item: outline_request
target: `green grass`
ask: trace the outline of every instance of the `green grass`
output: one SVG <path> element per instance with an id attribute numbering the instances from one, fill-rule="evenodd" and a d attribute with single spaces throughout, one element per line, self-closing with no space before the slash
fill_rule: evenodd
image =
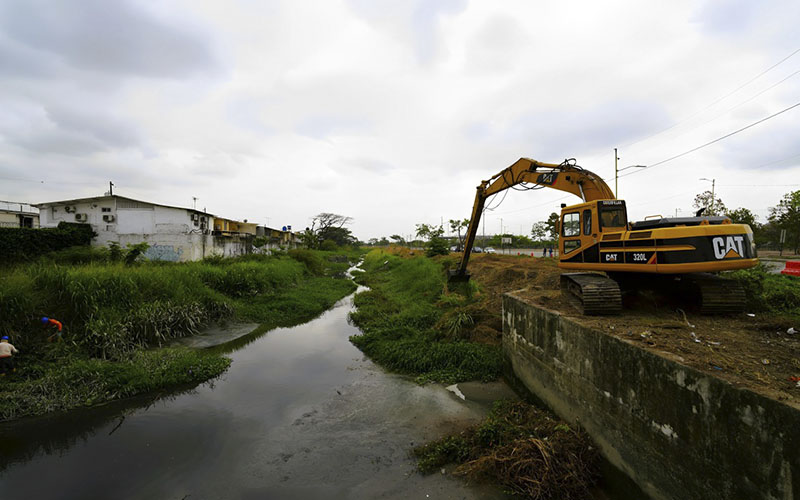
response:
<path id="1" fill-rule="evenodd" d="M 133 266 L 104 261 L 73 265 L 57 265 L 52 259 L 5 269 L 0 278 L 0 330 L 21 351 L 15 358 L 18 371 L 3 378 L 0 387 L 0 418 L 7 419 L 111 400 L 175 385 L 206 380 L 222 373 L 230 362 L 218 351 L 199 353 L 185 349 L 154 349 L 177 338 L 196 334 L 209 323 L 221 319 L 262 323 L 262 330 L 310 320 L 356 289 L 351 280 L 333 279 L 347 269 L 350 256 L 329 252 L 299 250 L 276 256 L 253 255 L 234 259 L 216 259 L 187 263 L 144 263 Z M 63 341 L 52 343 L 46 339 L 54 332 L 40 323 L 41 316 L 56 318 L 64 324 Z"/>
<path id="2" fill-rule="evenodd" d="M 458 340 L 458 329 L 471 321 L 466 319 L 460 309 L 469 297 L 457 298 L 443 294 L 445 278 L 441 263 L 423 256 L 407 259 L 392 256 L 380 250 L 372 250 L 365 258 L 363 266 L 365 271 L 357 276 L 357 282 L 370 286 L 371 290 L 357 294 L 354 300 L 357 310 L 351 314 L 351 320 L 364 333 L 350 337 L 351 341 L 377 363 L 391 370 L 415 376 L 421 381 L 436 381 L 448 383 L 467 380 L 493 380 L 500 376 L 503 367 L 500 347 Z M 454 310 L 461 319 L 456 321 L 440 321 Z"/>
<path id="3" fill-rule="evenodd" d="M 156 350 L 135 352 L 126 360 L 112 361 L 88 358 L 67 359 L 62 363 L 53 363 L 46 367 L 38 367 L 42 372 L 38 377 L 4 380 L 0 394 L 0 421 L 92 405 L 163 389 L 169 389 L 182 385 L 202 382 L 217 376 L 226 370 L 230 363 L 229 359 L 223 356 L 184 348 L 162 348 Z"/>
<path id="4" fill-rule="evenodd" d="M 756 267 L 749 269 L 732 272 L 728 275 L 740 282 L 745 290 L 749 311 L 756 312 L 769 312 L 779 315 L 787 316 L 795 320 L 800 319 L 800 278 L 786 275 L 769 273 L 762 263 Z"/>

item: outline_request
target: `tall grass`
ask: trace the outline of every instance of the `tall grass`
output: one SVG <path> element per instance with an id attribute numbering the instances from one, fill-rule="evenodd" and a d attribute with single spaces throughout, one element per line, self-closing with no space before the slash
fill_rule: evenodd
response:
<path id="1" fill-rule="evenodd" d="M 194 334 L 207 323 L 232 316 L 238 302 L 297 286 L 302 280 L 324 270 L 309 268 L 305 263 L 287 256 L 240 259 L 227 259 L 218 263 L 200 262 L 167 265 L 154 263 L 131 266 L 115 263 L 95 263 L 73 266 L 44 263 L 14 269 L 0 277 L 0 316 L 5 320 L 0 326 L 1 334 L 12 336 L 12 341 L 18 348 L 35 352 L 45 348 L 45 339 L 54 332 L 45 330 L 38 319 L 45 316 L 59 319 L 65 326 L 64 339 L 78 347 L 84 354 L 94 357 L 116 359 L 135 349 L 152 345 L 160 345 L 173 338 Z"/>
<path id="2" fill-rule="evenodd" d="M 445 278 L 441 265 L 436 261 L 423 257 L 404 259 L 390 255 L 380 250 L 374 250 L 365 257 L 363 267 L 366 273 L 358 278 L 372 289 L 359 294 L 354 299 L 357 310 L 351 314 L 351 320 L 362 330 L 362 334 L 351 337 L 351 341 L 374 360 L 392 370 L 417 376 L 422 380 L 450 382 L 474 379 L 492 380 L 501 374 L 502 359 L 499 347 L 457 340 L 457 336 L 443 336 L 438 326 L 442 317 L 458 301 L 442 300 Z"/>
<path id="3" fill-rule="evenodd" d="M 326 253 L 304 251 L 274 256 L 252 256 L 187 263 L 143 263 L 131 266 L 107 261 L 91 262 L 79 265 L 62 265 L 49 258 L 36 264 L 6 268 L 0 278 L 0 334 L 7 335 L 18 349 L 17 372 L 5 378 L 0 386 L 0 420 L 105 401 L 188 382 L 199 382 L 220 374 L 230 362 L 218 352 L 199 353 L 185 349 L 146 349 L 153 346 L 160 346 L 174 338 L 195 334 L 209 322 L 226 318 L 261 322 L 263 328 L 285 326 L 312 318 L 355 289 L 352 281 L 330 279 L 347 262 Z M 45 315 L 64 323 L 63 340 L 52 343 L 47 340 L 54 332 L 39 321 Z"/>

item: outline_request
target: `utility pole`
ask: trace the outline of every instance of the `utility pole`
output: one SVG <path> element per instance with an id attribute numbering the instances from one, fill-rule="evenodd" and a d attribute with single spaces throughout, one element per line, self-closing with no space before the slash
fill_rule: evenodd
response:
<path id="1" fill-rule="evenodd" d="M 193 200 L 193 209 L 196 209 L 196 202 L 198 199 L 198 198 L 193 196 L 192 198 Z"/>
<path id="2" fill-rule="evenodd" d="M 485 227 L 486 219 L 485 214 L 485 210 L 484 208 L 483 214 L 484 216 L 482 221 L 483 223 L 483 230 L 482 228 L 483 236 L 483 240 L 485 246 L 485 241 L 486 237 L 485 232 Z"/>
<path id="3" fill-rule="evenodd" d="M 505 253 L 504 249 L 503 238 L 504 233 L 503 226 L 503 218 L 500 218 L 500 228 L 501 248 L 501 253 Z"/>
<path id="4" fill-rule="evenodd" d="M 615 188 L 614 193 L 616 199 L 618 196 L 618 159 L 619 161 L 618 153 L 618 149 L 614 147 L 615 167 Z"/>
<path id="5" fill-rule="evenodd" d="M 113 196 L 113 187 L 114 185 L 112 181 L 109 181 L 109 196 Z"/>
<path id="6" fill-rule="evenodd" d="M 704 178 L 700 178 L 700 180 L 712 181 L 712 196 L 710 205 L 709 210 L 709 215 L 713 215 L 713 209 L 715 201 L 715 178 L 713 179 Z"/>

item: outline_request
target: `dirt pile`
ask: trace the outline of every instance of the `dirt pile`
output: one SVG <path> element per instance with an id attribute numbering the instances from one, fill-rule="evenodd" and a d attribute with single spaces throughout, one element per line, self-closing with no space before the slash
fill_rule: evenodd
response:
<path id="1" fill-rule="evenodd" d="M 470 259 L 469 270 L 472 280 L 478 284 L 482 299 L 470 307 L 470 313 L 474 319 L 475 325 L 471 338 L 475 341 L 500 344 L 502 337 L 502 294 L 511 291 L 525 289 L 537 291 L 558 290 L 560 271 L 554 259 L 545 259 L 522 256 L 508 256 L 492 254 L 477 254 Z"/>
<path id="2" fill-rule="evenodd" d="M 563 297 L 559 289 L 560 270 L 554 259 L 493 255 L 479 255 L 470 260 L 470 273 L 487 297 L 481 304 L 485 316 L 492 318 L 476 321 L 476 330 L 482 339 L 502 335 L 501 302 L 503 293 L 514 290 L 526 290 L 519 295 L 525 299 L 570 317 L 625 341 L 659 353 L 679 362 L 741 386 L 745 386 L 780 400 L 800 404 L 800 331 L 800 327 L 787 318 L 775 317 L 766 313 L 723 316 L 702 316 L 659 302 L 658 298 L 644 294 L 626 299 L 622 315 L 607 317 L 581 316 L 571 301 Z"/>

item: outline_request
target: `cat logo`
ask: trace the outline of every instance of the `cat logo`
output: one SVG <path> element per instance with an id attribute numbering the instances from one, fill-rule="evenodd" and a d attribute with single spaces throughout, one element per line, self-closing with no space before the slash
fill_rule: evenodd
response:
<path id="1" fill-rule="evenodd" d="M 743 247 L 744 236 L 738 236 L 716 237 L 712 239 L 712 245 L 716 259 L 720 260 L 730 258 L 742 258 L 744 254 Z"/>
<path id="2" fill-rule="evenodd" d="M 558 174 L 555 172 L 551 172 L 549 173 L 543 173 L 538 175 L 536 182 L 538 184 L 553 185 L 555 182 Z"/>
<path id="3" fill-rule="evenodd" d="M 608 262 L 617 262 L 617 258 L 618 254 L 614 253 L 609 253 L 605 254 L 605 261 Z"/>

